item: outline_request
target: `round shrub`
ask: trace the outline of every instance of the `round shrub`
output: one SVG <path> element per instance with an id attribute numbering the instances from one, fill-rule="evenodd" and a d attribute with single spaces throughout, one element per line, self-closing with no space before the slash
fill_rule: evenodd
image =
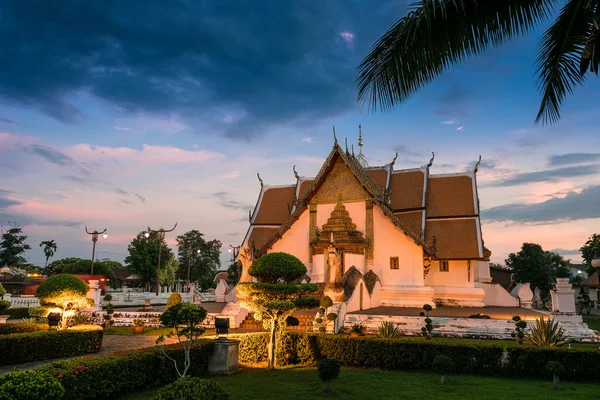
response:
<path id="1" fill-rule="evenodd" d="M 433 363 L 433 367 L 434 371 L 443 375 L 449 374 L 455 371 L 456 366 L 453 360 L 449 357 L 441 355 L 439 355 L 434 358 Z"/>
<path id="2" fill-rule="evenodd" d="M 229 395 L 217 384 L 210 380 L 190 377 L 178 378 L 175 382 L 174 382 L 165 386 L 161 389 L 158 392 L 154 399 L 157 400 L 225 400 L 229 399 Z"/>
<path id="3" fill-rule="evenodd" d="M 170 296 L 167 303 L 166 308 L 167 309 L 182 302 L 182 298 L 180 294 L 176 292 L 175 292 L 170 295 Z"/>
<path id="4" fill-rule="evenodd" d="M 274 283 L 291 283 L 306 274 L 307 270 L 303 263 L 296 257 L 290 254 L 279 252 L 275 252 L 266 254 L 256 260 L 249 269 L 249 275 L 255 277 L 259 282 Z"/>
<path id="5" fill-rule="evenodd" d="M 427 312 L 431 312 L 432 310 L 432 306 L 428 304 L 426 304 L 423 306 L 423 310 L 425 310 Z"/>
<path id="6" fill-rule="evenodd" d="M 327 317 L 326 315 L 328 321 L 334 321 L 337 317 L 338 315 L 335 313 L 329 313 L 328 315 L 327 313 Z"/>
<path id="7" fill-rule="evenodd" d="M 337 378 L 339 376 L 341 364 L 338 360 L 329 358 L 324 358 L 319 361 L 318 366 L 319 377 L 322 381 L 327 382 Z"/>
<path id="8" fill-rule="evenodd" d="M 286 320 L 287 327 L 288 326 L 292 327 L 295 326 L 299 326 L 300 323 L 298 318 L 297 318 L 293 316 L 288 316 Z"/>
<path id="9" fill-rule="evenodd" d="M 563 366 L 560 362 L 556 361 L 549 361 L 546 365 L 546 371 L 553 375 L 559 376 L 559 375 L 563 374 L 564 370 Z"/>
<path id="10" fill-rule="evenodd" d="M 50 311 L 50 307 L 32 307 L 28 309 L 28 313 L 29 317 L 38 318 L 46 318 Z"/>
<path id="11" fill-rule="evenodd" d="M 70 274 L 59 274 L 42 281 L 36 291 L 36 297 L 38 297 L 43 305 L 55 305 L 62 308 L 65 303 L 70 303 L 72 300 L 77 301 L 85 297 L 89 289 L 88 285 L 80 279 Z"/>
<path id="12" fill-rule="evenodd" d="M 64 396 L 65 391 L 58 379 L 51 375 L 46 373 L 31 370 L 29 371 L 16 371 L 0 376 L 0 399 L 13 400 L 28 400 L 32 399 L 45 400 L 51 400 L 60 399 Z"/>
<path id="13" fill-rule="evenodd" d="M 323 308 L 327 308 L 333 306 L 333 302 L 331 298 L 328 296 L 324 296 L 320 301 L 320 306 Z M 324 314 L 324 311 L 323 312 Z"/>

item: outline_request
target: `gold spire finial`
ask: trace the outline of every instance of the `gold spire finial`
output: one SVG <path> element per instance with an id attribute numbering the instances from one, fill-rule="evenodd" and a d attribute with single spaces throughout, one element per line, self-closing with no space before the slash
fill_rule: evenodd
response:
<path id="1" fill-rule="evenodd" d="M 359 125 L 359 136 L 358 145 L 360 149 L 360 152 L 358 153 L 362 154 L 362 146 L 364 145 L 362 135 L 362 128 L 360 123 Z"/>

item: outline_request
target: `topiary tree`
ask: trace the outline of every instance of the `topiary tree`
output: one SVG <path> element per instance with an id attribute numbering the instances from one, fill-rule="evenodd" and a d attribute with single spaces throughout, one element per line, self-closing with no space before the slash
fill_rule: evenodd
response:
<path id="1" fill-rule="evenodd" d="M 186 378 L 181 378 L 172 383 L 167 385 L 160 389 L 154 399 L 155 400 L 228 400 L 229 396 L 220 386 L 211 380 L 192 377 L 184 377 Z"/>
<path id="2" fill-rule="evenodd" d="M 527 323 L 520 318 L 520 316 L 515 316 L 511 319 L 516 322 L 515 323 L 515 328 L 513 332 L 511 334 L 512 337 L 516 339 L 519 346 L 523 345 L 523 341 L 525 336 L 525 330 L 527 326 Z"/>
<path id="3" fill-rule="evenodd" d="M 318 331 L 323 333 L 326 332 L 326 328 L 329 323 L 334 322 L 337 318 L 337 313 L 326 313 L 329 307 L 333 306 L 333 300 L 328 296 L 324 296 L 320 301 L 320 306 L 317 313 L 317 317 L 315 320 Z"/>
<path id="4" fill-rule="evenodd" d="M 166 307 L 166 309 L 168 309 L 173 306 L 182 302 L 182 298 L 180 294 L 176 292 L 173 292 L 169 297 Z"/>
<path id="5" fill-rule="evenodd" d="M 191 365 L 190 350 L 195 342 L 206 330 L 200 325 L 207 315 L 207 311 L 201 307 L 191 303 L 179 303 L 166 310 L 160 317 L 161 324 L 167 327 L 173 328 L 178 341 L 184 352 L 184 363 L 180 371 L 177 360 L 169 356 L 164 350 L 161 345 L 165 339 L 163 334 L 156 339 L 156 345 L 159 346 L 165 357 L 174 363 L 177 373 L 181 377 L 185 377 Z M 171 337 L 172 333 L 166 336 Z"/>
<path id="6" fill-rule="evenodd" d="M 556 391 L 561 389 L 559 378 L 560 374 L 564 373 L 564 367 L 560 362 L 554 361 L 549 361 L 546 365 L 546 371 L 550 373 L 553 377 L 553 387 Z"/>
<path id="7" fill-rule="evenodd" d="M 324 390 L 326 393 L 329 392 L 329 386 L 331 381 L 339 376 L 341 364 L 338 360 L 329 358 L 324 358 L 319 361 L 318 366 L 319 377 L 324 383 Z"/>
<path id="8" fill-rule="evenodd" d="M 432 336 L 432 332 L 433 328 L 432 321 L 429 317 L 429 312 L 432 311 L 432 306 L 428 304 L 425 304 L 422 309 L 426 312 L 424 322 L 425 322 L 425 326 L 421 328 L 423 334 L 427 340 L 430 340 Z"/>
<path id="9" fill-rule="evenodd" d="M 433 369 L 442 375 L 440 381 L 441 384 L 446 384 L 446 376 L 451 373 L 455 371 L 456 366 L 453 360 L 449 357 L 441 355 L 439 355 L 434 358 L 433 363 Z"/>
<path id="10" fill-rule="evenodd" d="M 35 370 L 27 371 L 16 371 L 0 376 L 0 399 L 21 400 L 29 400 L 33 399 L 46 400 L 57 400 L 62 398 L 65 392 L 63 387 L 57 378 L 47 373 L 39 372 Z"/>
<path id="11" fill-rule="evenodd" d="M 270 333 L 268 352 L 268 368 L 273 369 L 276 365 L 276 334 L 278 330 L 284 333 L 287 317 L 292 315 L 297 309 L 311 309 L 319 306 L 319 300 L 309 295 L 319 290 L 315 284 L 300 284 L 294 282 L 306 274 L 307 270 L 300 260 L 293 255 L 275 252 L 264 255 L 255 261 L 249 269 L 249 275 L 256 278 L 257 282 L 251 282 L 239 283 L 237 287 L 238 292 L 249 297 L 241 301 L 244 307 L 254 312 L 254 318 L 258 321 L 262 320 L 265 327 Z"/>
<path id="12" fill-rule="evenodd" d="M 69 274 L 59 274 L 42 281 L 36 291 L 36 296 L 40 301 L 43 306 L 57 307 L 61 309 L 62 313 L 62 317 L 59 329 L 66 329 L 70 320 L 79 309 L 88 307 L 93 305 L 93 300 L 86 298 L 89 287 L 81 279 Z"/>

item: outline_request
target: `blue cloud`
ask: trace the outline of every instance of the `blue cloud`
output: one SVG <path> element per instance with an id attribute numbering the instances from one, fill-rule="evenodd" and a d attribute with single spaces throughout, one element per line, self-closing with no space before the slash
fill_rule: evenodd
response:
<path id="1" fill-rule="evenodd" d="M 356 107 L 355 75 L 357 66 L 369 47 L 406 9 L 404 2 L 384 1 L 374 3 L 331 1 L 324 2 L 230 1 L 225 2 L 149 1 L 106 2 L 100 1 L 56 0 L 52 1 L 20 0 L 1 3 L 2 25 L 0 63 L 4 66 L 0 81 L 0 95 L 4 101 L 39 110 L 63 122 L 76 123 L 86 116 L 70 99 L 79 92 L 86 91 L 128 112 L 177 113 L 190 122 L 205 115 L 223 114 L 210 122 L 228 136 L 249 138 L 258 135 L 273 123 L 304 124 L 341 114 Z M 353 33 L 351 47 L 341 33 L 346 31 Z"/>

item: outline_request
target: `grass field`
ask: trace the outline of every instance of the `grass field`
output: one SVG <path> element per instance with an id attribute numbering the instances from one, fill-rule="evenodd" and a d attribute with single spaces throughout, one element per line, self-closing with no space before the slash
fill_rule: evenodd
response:
<path id="1" fill-rule="evenodd" d="M 303 400 L 331 398 L 341 399 L 382 400 L 388 399 L 419 400 L 437 399 L 452 400 L 476 399 L 513 400 L 517 398 L 541 398 L 545 400 L 560 399 L 590 399 L 598 397 L 598 385 L 594 383 L 583 383 L 563 382 L 563 390 L 553 390 L 551 381 L 527 380 L 473 376 L 449 376 L 447 385 L 439 385 L 439 375 L 431 373 L 420 373 L 389 371 L 381 371 L 344 367 L 338 379 L 333 381 L 329 395 L 323 394 L 323 387 L 315 368 L 300 368 L 269 371 L 258 369 L 244 369 L 234 376 L 210 378 L 222 386 L 230 395 L 231 400 L 241 399 L 246 400 L 272 399 Z M 123 399 L 130 400 L 152 399 L 157 390 L 149 390 L 124 397 Z"/>
<path id="2" fill-rule="evenodd" d="M 598 331 L 600 331 L 600 316 L 584 316 L 583 318 L 585 323 L 587 324 L 589 328 Z"/>

